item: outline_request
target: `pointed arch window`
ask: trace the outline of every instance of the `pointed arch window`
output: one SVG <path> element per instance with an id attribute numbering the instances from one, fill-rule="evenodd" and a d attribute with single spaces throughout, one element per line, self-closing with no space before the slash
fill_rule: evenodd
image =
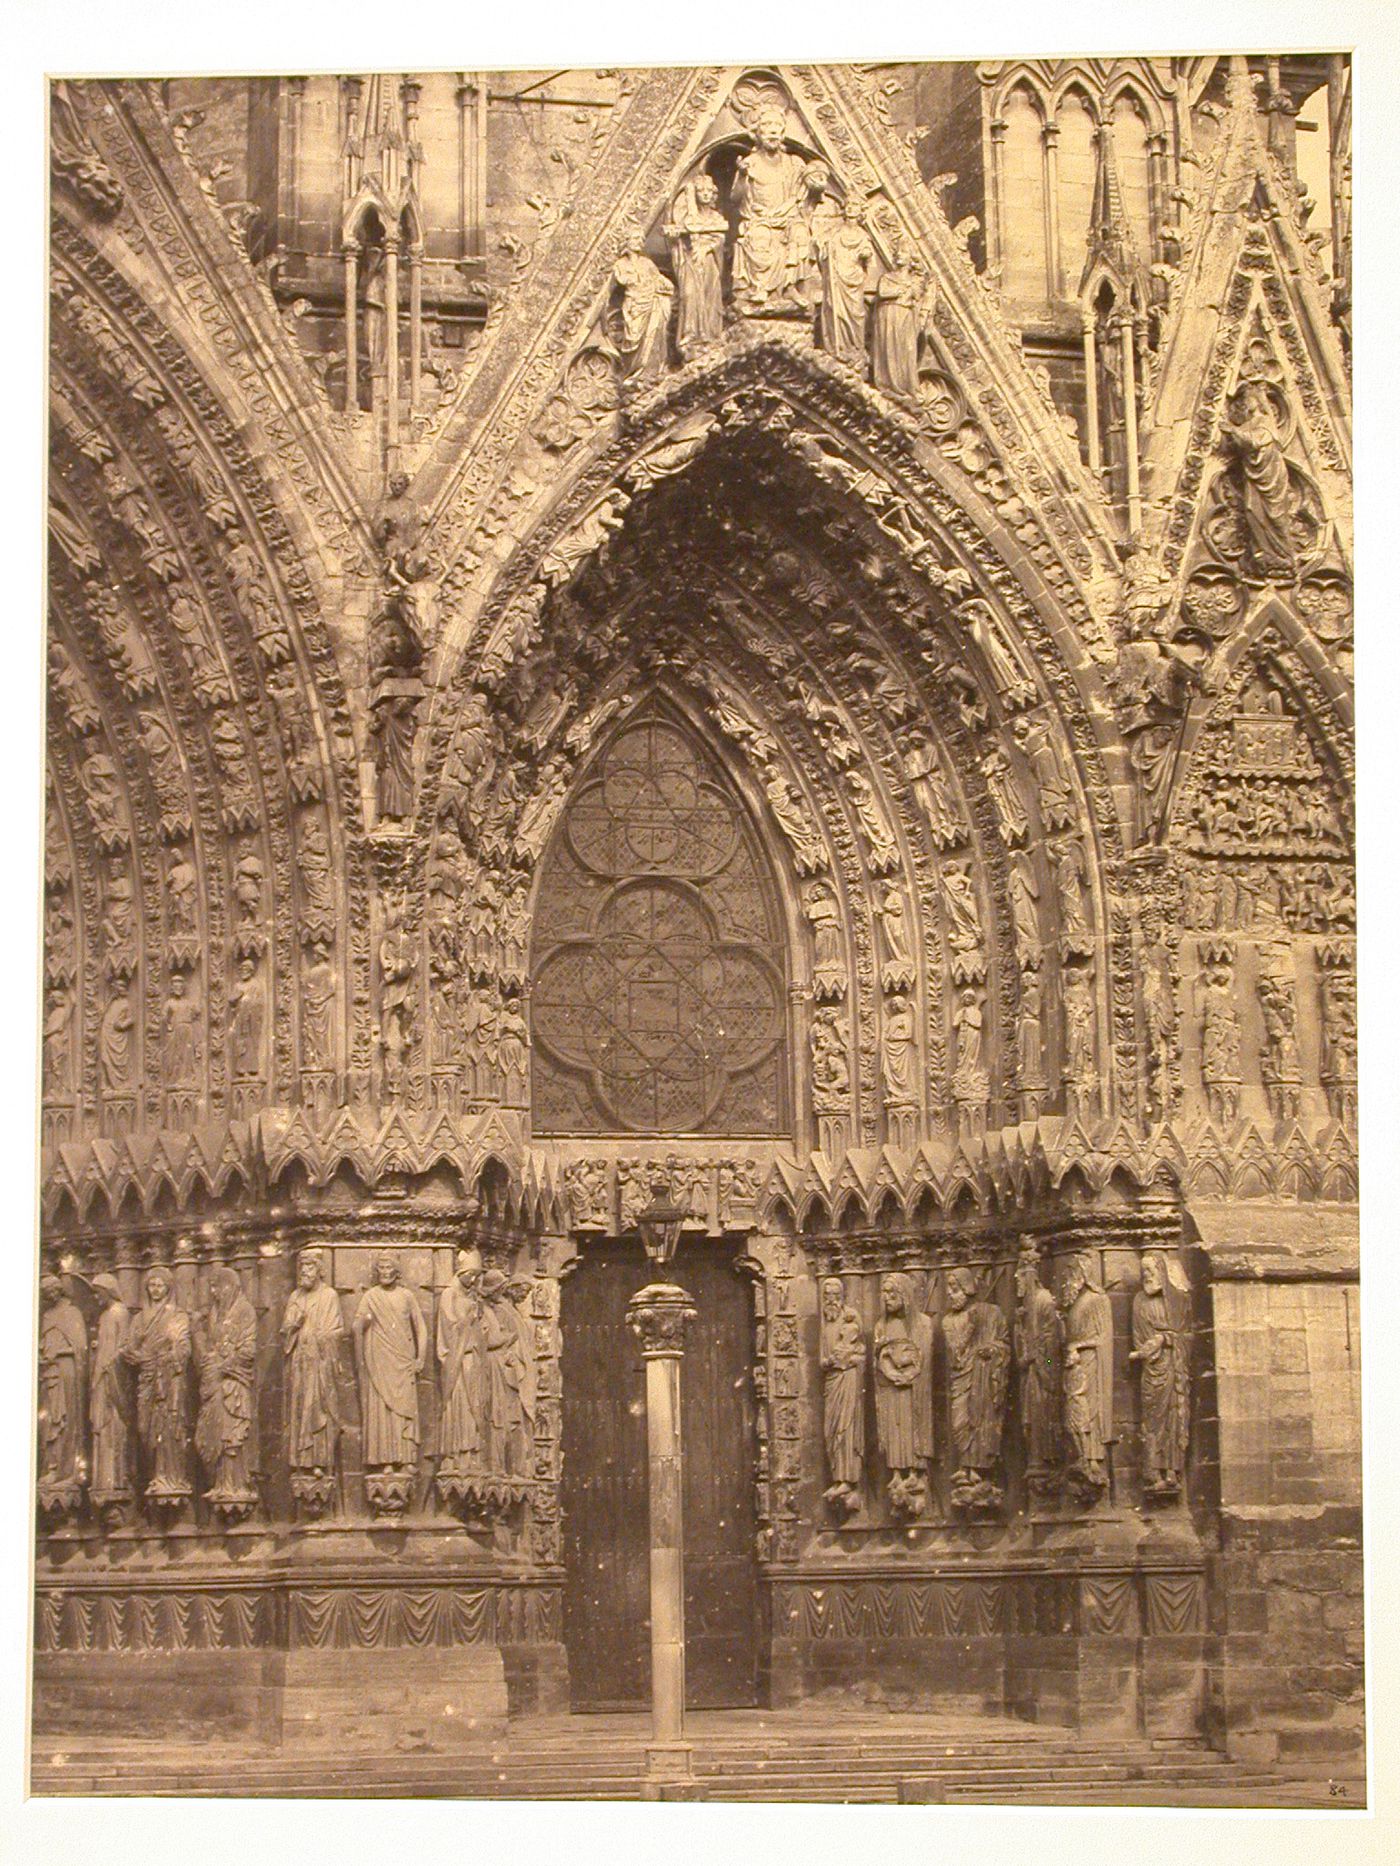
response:
<path id="1" fill-rule="evenodd" d="M 594 760 L 569 802 L 546 858 L 535 911 L 531 966 L 533 1124 L 537 1133 L 772 1134 L 790 1131 L 787 1073 L 785 944 L 774 882 L 747 811 L 718 764 L 681 721 L 658 708 L 625 723 Z"/>

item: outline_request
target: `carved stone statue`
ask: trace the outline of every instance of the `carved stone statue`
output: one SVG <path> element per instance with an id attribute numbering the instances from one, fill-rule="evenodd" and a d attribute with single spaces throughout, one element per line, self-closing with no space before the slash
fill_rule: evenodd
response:
<path id="1" fill-rule="evenodd" d="M 288 1408 L 288 1446 L 293 1495 L 314 1514 L 327 1507 L 333 1495 L 340 1424 L 337 1378 L 345 1325 L 339 1295 L 326 1281 L 321 1252 L 307 1248 L 298 1256 L 297 1283 L 286 1304 L 280 1334 L 289 1377 Z"/>
<path id="2" fill-rule="evenodd" d="M 400 820 L 412 814 L 414 803 L 413 759 L 422 694 L 421 672 L 422 648 L 417 638 L 411 589 L 405 585 L 394 588 L 384 599 L 372 621 L 370 649 L 372 691 L 370 724 L 377 778 L 376 792 L 379 815 L 386 820 Z"/>
<path id="3" fill-rule="evenodd" d="M 814 882 L 806 890 L 804 897 L 804 913 L 813 930 L 814 947 L 813 984 L 817 999 L 843 999 L 847 990 L 847 973 L 838 905 L 832 889 L 824 882 Z"/>
<path id="4" fill-rule="evenodd" d="M 997 815 L 999 832 L 1004 842 L 1011 847 L 1025 840 L 1029 827 L 1029 821 L 1008 761 L 999 747 L 994 746 L 979 760 Z"/>
<path id="5" fill-rule="evenodd" d="M 99 1029 L 99 1052 L 103 1084 L 107 1089 L 118 1091 L 129 1087 L 135 1066 L 135 1030 L 136 1022 L 129 991 L 124 984 L 119 984 L 104 1010 Z"/>
<path id="6" fill-rule="evenodd" d="M 864 373 L 867 359 L 866 342 L 867 292 L 876 256 L 864 223 L 860 200 L 853 194 L 847 197 L 843 218 L 814 227 L 820 294 L 818 325 L 821 347 L 829 354 Z"/>
<path id="7" fill-rule="evenodd" d="M 472 1248 L 457 1252 L 454 1278 L 442 1294 L 438 1311 L 436 1341 L 442 1410 L 439 1431 L 441 1457 L 437 1479 L 438 1491 L 450 1503 L 461 1504 L 472 1496 L 475 1487 L 469 1482 L 484 1471 L 484 1426 L 488 1402 L 486 1356 L 481 1290 L 482 1266 L 480 1254 Z"/>
<path id="8" fill-rule="evenodd" d="M 895 993 L 886 1002 L 883 1024 L 881 1058 L 882 1081 L 887 1105 L 904 1105 L 916 1103 L 919 1099 L 917 1039 L 917 1021 L 911 1001 L 905 993 Z"/>
<path id="9" fill-rule="evenodd" d="M 531 1470 L 536 1396 L 536 1372 L 524 1325 L 512 1299 L 512 1284 L 502 1271 L 493 1268 L 481 1278 L 481 1326 L 486 1358 L 486 1401 L 483 1442 L 484 1461 L 491 1472 L 510 1478 L 526 1478 Z"/>
<path id="10" fill-rule="evenodd" d="M 1036 781 L 1036 799 L 1042 822 L 1050 829 L 1068 828 L 1076 820 L 1076 810 L 1071 786 L 1047 725 L 1043 719 L 1022 715 L 1013 722 L 1013 735 L 1030 764 Z"/>
<path id="11" fill-rule="evenodd" d="M 871 355 L 874 385 L 909 405 L 917 405 L 919 388 L 918 362 L 923 284 L 917 272 L 907 264 L 902 244 L 894 242 L 890 264 L 876 283 Z"/>
<path id="12" fill-rule="evenodd" d="M 1113 1438 L 1113 1332 L 1111 1307 L 1092 1257 L 1084 1252 L 1071 1260 L 1064 1273 L 1061 1301 L 1065 1319 L 1064 1350 L 1064 1423 L 1072 1462 L 1067 1475 L 1082 1503 L 1091 1504 L 1101 1499 L 1108 1490 L 1107 1449 Z"/>
<path id="13" fill-rule="evenodd" d="M 948 917 L 948 942 L 951 954 L 952 977 L 960 984 L 982 978 L 986 971 L 986 952 L 980 912 L 970 867 L 965 861 L 947 864 L 942 874 L 944 900 Z"/>
<path id="14" fill-rule="evenodd" d="M 1039 974 L 1033 970 L 1025 970 L 1020 976 L 1020 993 L 1017 1016 L 1017 1085 L 1023 1090 L 1045 1087 L 1043 1023 L 1043 988 Z"/>
<path id="15" fill-rule="evenodd" d="M 427 1329 L 415 1294 L 400 1284 L 398 1257 L 384 1250 L 374 1257 L 375 1283 L 364 1292 L 352 1323 L 360 1390 L 366 1489 L 372 1507 L 385 1514 L 400 1514 L 407 1506 L 419 1450 L 420 1432 L 417 1378 L 425 1360 L 428 1343 Z"/>
<path id="16" fill-rule="evenodd" d="M 824 1494 L 826 1503 L 841 1517 L 852 1515 L 860 1508 L 865 1446 L 864 1394 L 865 1390 L 866 1344 L 858 1311 L 846 1304 L 844 1286 L 839 1278 L 831 1277 L 823 1281 L 821 1295 L 820 1369 L 822 1377 L 824 1439 L 830 1483 Z"/>
<path id="17" fill-rule="evenodd" d="M 682 190 L 674 203 L 671 222 L 666 229 L 678 291 L 676 349 L 685 362 L 722 338 L 724 314 L 723 291 L 723 260 L 729 222 L 718 207 L 718 188 L 713 176 L 702 170 Z"/>
<path id="18" fill-rule="evenodd" d="M 1060 908 L 1060 939 L 1073 950 L 1080 952 L 1091 950 L 1091 930 L 1088 912 L 1084 855 L 1080 842 L 1069 838 L 1056 846 L 1052 852 L 1055 878 Z"/>
<path id="19" fill-rule="evenodd" d="M 962 1103 L 979 1104 L 986 1101 L 989 1091 L 989 1079 L 984 1060 L 984 1009 L 982 997 L 976 987 L 967 984 L 959 990 L 952 1018 L 956 1042 L 956 1057 L 952 1079 L 954 1098 Z"/>
<path id="20" fill-rule="evenodd" d="M 667 335 L 676 288 L 645 253 L 643 231 L 634 228 L 623 240 L 611 279 L 619 297 L 615 340 L 624 376 L 640 382 L 651 381 L 665 369 L 667 353 Z"/>
<path id="21" fill-rule="evenodd" d="M 1000 1454 L 1011 1351 L 1006 1321 L 998 1305 L 979 1299 L 976 1275 L 961 1266 L 948 1273 L 947 1309 L 941 1322 L 946 1354 L 950 1439 L 954 1469 L 950 1494 L 953 1507 L 984 1514 L 999 1509 L 1003 1494 L 992 1476 Z"/>
<path id="22" fill-rule="evenodd" d="M 308 812 L 299 820 L 296 850 L 296 865 L 302 888 L 302 908 L 308 914 L 315 917 L 333 916 L 335 903 L 331 857 L 326 830 L 318 812 Z"/>
<path id="23" fill-rule="evenodd" d="M 373 515 L 371 530 L 391 580 L 416 581 L 426 573 L 427 565 L 419 549 L 422 532 L 422 517 L 417 503 L 409 494 L 410 479 L 406 472 L 397 470 L 389 474 L 386 493 Z"/>
<path id="24" fill-rule="evenodd" d="M 1071 965 L 1066 967 L 1061 980 L 1065 1023 L 1065 1047 L 1064 1076 L 1066 1084 L 1078 1107 L 1092 1092 L 1095 1079 L 1094 1044 L 1095 1012 L 1092 969 L 1084 965 Z"/>
<path id="25" fill-rule="evenodd" d="M 228 993 L 232 1069 L 235 1076 L 254 1077 L 261 1073 L 263 1065 L 263 1037 L 267 1006 L 266 983 L 257 960 L 251 955 L 245 955 L 239 962 L 238 974 Z"/>
<path id="26" fill-rule="evenodd" d="M 927 1462 L 933 1454 L 931 1369 L 933 1326 L 931 1318 L 917 1309 L 912 1278 L 903 1273 L 889 1273 L 881 1279 L 882 1312 L 873 1337 L 878 1448 L 890 1473 L 888 1493 L 894 1515 L 913 1519 L 928 1505 Z"/>
<path id="27" fill-rule="evenodd" d="M 876 911 L 880 924 L 884 950 L 884 960 L 881 971 L 882 984 L 886 990 L 910 989 L 914 982 L 914 962 L 910 942 L 906 899 L 901 889 L 891 882 L 880 888 Z"/>
<path id="28" fill-rule="evenodd" d="M 87 1471 L 85 1452 L 87 1403 L 88 1343 L 83 1318 L 59 1276 L 44 1275 L 40 1283 L 38 1498 L 41 1510 L 57 1515 L 77 1509 Z"/>
<path id="29" fill-rule="evenodd" d="M 1016 1269 L 1017 1306 L 1014 1325 L 1014 1349 L 1019 1379 L 1020 1414 L 1026 1451 L 1028 1485 L 1033 1496 L 1045 1496 L 1056 1486 L 1062 1454 L 1063 1327 L 1054 1296 L 1041 1282 L 1033 1249 L 1022 1254 Z"/>
<path id="30" fill-rule="evenodd" d="M 810 1034 L 810 1042 L 814 1103 L 819 1112 L 845 1109 L 849 1100 L 850 1076 L 847 1052 L 847 1034 L 835 1007 L 823 1006 L 814 1013 Z"/>
<path id="31" fill-rule="evenodd" d="M 168 1088 L 198 1084 L 202 1057 L 200 1004 L 188 995 L 186 976 L 177 970 L 172 974 L 165 1006 L 165 1038 L 163 1058 L 163 1079 Z"/>
<path id="32" fill-rule="evenodd" d="M 211 1274 L 212 1305 L 201 1317 L 196 1337 L 200 1402 L 194 1442 L 209 1483 L 204 1498 L 225 1522 L 238 1522 L 250 1515 L 258 1500 L 254 1485 L 256 1316 L 235 1269 L 221 1264 Z"/>
<path id="33" fill-rule="evenodd" d="M 1041 946 L 1038 906 L 1040 887 L 1031 856 L 1027 851 L 1014 851 L 1008 873 L 1009 892 L 1017 956 L 1022 966 L 1038 965 Z"/>
<path id="34" fill-rule="evenodd" d="M 1261 383 L 1246 380 L 1230 400 L 1229 419 L 1222 430 L 1222 446 L 1233 462 L 1238 515 L 1243 529 L 1247 561 L 1257 576 L 1269 581 L 1291 581 L 1297 571 L 1298 543 L 1295 533 L 1298 499 L 1279 431 L 1278 418 Z"/>
<path id="35" fill-rule="evenodd" d="M 122 1353 L 128 1338 L 131 1317 L 115 1277 L 103 1271 L 92 1279 L 92 1289 L 102 1305 L 91 1362 L 90 1413 L 92 1432 L 90 1499 L 94 1507 L 107 1516 L 118 1515 L 132 1497 L 129 1394 Z"/>
<path id="36" fill-rule="evenodd" d="M 754 122 L 755 149 L 739 159 L 733 189 L 733 202 L 739 216 L 732 270 L 734 306 L 741 315 L 755 317 L 797 315 L 808 310 L 802 291 L 808 269 L 810 236 L 804 214 L 806 162 L 784 148 L 785 112 L 778 104 L 761 107 Z"/>
<path id="37" fill-rule="evenodd" d="M 1148 1252 L 1142 1259 L 1141 1287 L 1134 1298 L 1132 1313 L 1133 1347 L 1128 1358 L 1140 1367 L 1144 1494 L 1152 1498 L 1170 1498 L 1179 1495 L 1189 1433 L 1189 1371 L 1183 1302 L 1170 1283 L 1166 1259 L 1161 1252 Z"/>
<path id="38" fill-rule="evenodd" d="M 1261 1072 L 1273 1115 L 1280 1121 L 1297 1118 L 1301 1108 L 1302 1084 L 1301 1062 L 1297 1032 L 1297 1002 L 1286 947 L 1281 961 L 1278 953 L 1261 946 L 1256 986 L 1265 1038 Z"/>
<path id="39" fill-rule="evenodd" d="M 1242 1031 L 1235 999 L 1234 971 L 1232 964 L 1222 962 L 1209 966 L 1203 978 L 1202 1005 L 1201 1072 L 1212 1117 L 1221 1125 L 1228 1126 L 1238 1117 L 1242 1074 L 1241 1061 Z"/>
<path id="40" fill-rule="evenodd" d="M 154 1267 L 145 1278 L 146 1302 L 133 1320 L 121 1358 L 137 1370 L 137 1428 L 144 1473 L 144 1497 L 148 1508 L 177 1508 L 192 1495 L 189 1474 L 189 1370 L 192 1346 L 190 1316 L 175 1303 L 171 1273 L 163 1267 Z"/>

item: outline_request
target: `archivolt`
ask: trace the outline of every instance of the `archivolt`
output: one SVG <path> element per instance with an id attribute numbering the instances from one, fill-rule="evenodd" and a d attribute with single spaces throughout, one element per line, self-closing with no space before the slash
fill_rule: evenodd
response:
<path id="1" fill-rule="evenodd" d="M 1073 746 L 1046 687 L 1081 698 L 1068 669 L 1055 657 L 1048 679 L 987 596 L 986 551 L 970 529 L 912 531 L 920 507 L 864 454 L 838 491 L 819 468 L 831 456 L 785 402 L 763 390 L 739 390 L 720 407 L 683 463 L 653 431 L 631 446 L 624 499 L 609 510 L 597 466 L 531 547 L 532 564 L 548 578 L 520 597 L 519 554 L 491 605 L 497 626 L 481 630 L 434 709 L 419 820 L 454 814 L 464 771 L 477 791 L 473 811 L 524 879 L 600 715 L 639 673 L 688 682 L 702 709 L 722 721 L 760 791 L 770 769 L 817 804 L 831 875 L 839 880 L 855 962 L 862 1139 L 877 1139 L 880 961 L 871 911 L 886 875 L 906 890 L 925 940 L 918 990 L 935 1102 L 942 1108 L 948 1085 L 948 967 L 939 884 L 941 848 L 912 802 L 911 735 L 926 737 L 944 774 L 955 770 L 988 938 L 998 1097 L 1015 1089 L 1010 1059 L 1019 988 L 1008 867 L 1029 851 L 1009 852 L 985 761 L 995 756 L 1033 792 L 1010 718 L 1033 711 L 1074 790 L 1073 829 L 1088 838 L 1087 869 L 1097 875 L 1104 842 L 1116 846 L 1116 819 L 1092 807 L 1104 787 L 1097 742 L 1081 705 Z M 1101 889 L 1092 883 L 1098 951 L 1115 951 Z M 1037 879 L 1047 924 L 1056 928 L 1056 878 L 1042 863 Z M 849 758 L 832 757 L 831 720 L 851 735 Z M 529 826 L 528 849 L 516 849 L 507 830 L 512 816 Z M 884 813 L 890 853 L 879 853 L 869 819 Z M 451 750 L 460 707 L 469 753 Z M 1109 1074 L 1106 1011 L 1101 1007 L 1100 1053 Z M 985 608 L 962 609 L 975 587 Z"/>

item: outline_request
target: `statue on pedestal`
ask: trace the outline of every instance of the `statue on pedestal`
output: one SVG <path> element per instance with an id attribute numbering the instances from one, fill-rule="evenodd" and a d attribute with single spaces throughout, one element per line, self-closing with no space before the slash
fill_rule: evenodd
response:
<path id="1" fill-rule="evenodd" d="M 400 1515 L 408 1505 L 420 1444 L 417 1377 L 422 1368 L 428 1345 L 426 1326 L 415 1294 L 400 1285 L 398 1258 L 393 1252 L 382 1251 L 374 1259 L 375 1284 L 365 1290 L 353 1321 L 353 1333 L 359 1374 L 367 1496 L 376 1513 Z"/>
<path id="2" fill-rule="evenodd" d="M 453 1507 L 486 1502 L 485 1427 L 489 1401 L 486 1339 L 481 1291 L 482 1261 L 478 1251 L 468 1248 L 457 1252 L 455 1275 L 439 1302 L 436 1337 L 441 1392 L 440 1459 L 436 1483 L 440 1495 Z"/>
<path id="3" fill-rule="evenodd" d="M 858 1311 L 846 1304 L 844 1286 L 838 1277 L 824 1279 L 821 1292 L 820 1368 L 822 1377 L 824 1439 L 830 1483 L 824 1494 L 825 1502 L 842 1518 L 860 1510 L 865 1446 L 864 1396 L 866 1345 Z"/>
<path id="4" fill-rule="evenodd" d="M 1169 1282 L 1166 1259 L 1161 1252 L 1149 1252 L 1142 1259 L 1141 1287 L 1134 1299 L 1132 1311 L 1133 1347 L 1128 1358 L 1139 1366 L 1141 1378 L 1141 1419 L 1144 1495 L 1158 1500 L 1179 1496 L 1189 1433 L 1189 1377 L 1185 1321 L 1180 1298 Z"/>
<path id="5" fill-rule="evenodd" d="M 252 1466 L 255 1441 L 256 1316 L 234 1268 L 222 1264 L 211 1276 L 212 1304 L 201 1318 L 197 1336 L 200 1402 L 195 1438 L 196 1448 L 210 1484 L 203 1494 L 220 1519 L 233 1524 L 249 1517 L 257 1502 Z"/>
<path id="6" fill-rule="evenodd" d="M 931 1364 L 933 1324 L 929 1316 L 916 1309 L 912 1277 L 904 1273 L 890 1273 L 881 1278 L 882 1313 L 874 1332 L 876 1416 L 879 1450 L 890 1473 L 888 1494 L 895 1516 L 911 1519 L 922 1513 L 928 1502 L 926 1465 L 933 1453 Z"/>
<path id="7" fill-rule="evenodd" d="M 1064 1426 L 1072 1459 L 1067 1478 L 1082 1502 L 1088 1506 L 1102 1499 L 1108 1490 L 1107 1449 L 1113 1438 L 1113 1332 L 1111 1304 L 1103 1290 L 1097 1267 L 1087 1252 L 1072 1259 L 1065 1273 L 1061 1300 L 1065 1318 L 1064 1353 Z"/>
<path id="8" fill-rule="evenodd" d="M 190 1316 L 174 1302 L 172 1274 L 160 1265 L 148 1271 L 145 1281 L 146 1301 L 131 1326 L 121 1358 L 137 1370 L 137 1427 L 145 1475 L 144 1496 L 148 1509 L 178 1509 L 191 1495 L 189 1476 L 189 1370 L 192 1346 Z"/>
<path id="9" fill-rule="evenodd" d="M 132 1489 L 129 1397 L 123 1355 L 132 1319 L 114 1275 L 104 1272 L 92 1278 L 92 1287 L 102 1304 L 91 1365 L 90 1413 L 92 1429 L 91 1502 L 102 1514 L 118 1513 L 131 1501 Z"/>
<path id="10" fill-rule="evenodd" d="M 992 1477 L 1001 1449 L 1010 1356 L 1007 1324 L 998 1306 L 979 1299 L 976 1275 L 968 1268 L 951 1270 L 947 1285 L 948 1308 L 941 1323 L 946 1349 L 950 1436 L 954 1466 L 950 1498 L 955 1508 L 985 1514 L 999 1509 L 1003 1493 Z"/>
<path id="11" fill-rule="evenodd" d="M 88 1341 L 82 1315 L 68 1295 L 63 1279 L 53 1274 L 41 1277 L 40 1298 L 38 1498 L 41 1509 L 55 1517 L 78 1509 L 87 1472 L 85 1453 L 86 1389 L 88 1369 Z"/>
<path id="12" fill-rule="evenodd" d="M 298 1284 L 288 1299 L 281 1326 L 282 1344 L 290 1375 L 288 1438 L 293 1495 L 314 1514 L 326 1509 L 334 1493 L 336 1452 L 340 1429 L 337 1378 L 344 1324 L 338 1292 L 324 1281 L 323 1259 L 319 1250 L 302 1250 L 298 1259 Z"/>
<path id="13" fill-rule="evenodd" d="M 1028 1486 L 1033 1496 L 1046 1496 L 1056 1487 L 1062 1451 L 1063 1327 L 1053 1294 L 1041 1283 L 1033 1249 L 1023 1252 L 1016 1269 L 1017 1306 L 1014 1327 L 1014 1348 L 1019 1378 L 1020 1413 L 1026 1448 Z"/>

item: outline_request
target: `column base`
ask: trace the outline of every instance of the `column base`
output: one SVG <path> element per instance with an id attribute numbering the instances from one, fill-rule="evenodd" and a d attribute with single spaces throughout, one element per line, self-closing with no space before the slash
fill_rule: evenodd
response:
<path id="1" fill-rule="evenodd" d="M 706 1799 L 704 1786 L 695 1776 L 693 1770 L 693 1746 L 687 1742 L 674 1743 L 649 1743 L 645 1746 L 646 1772 L 640 1790 L 640 1799 L 662 1801 L 701 1800 Z"/>

